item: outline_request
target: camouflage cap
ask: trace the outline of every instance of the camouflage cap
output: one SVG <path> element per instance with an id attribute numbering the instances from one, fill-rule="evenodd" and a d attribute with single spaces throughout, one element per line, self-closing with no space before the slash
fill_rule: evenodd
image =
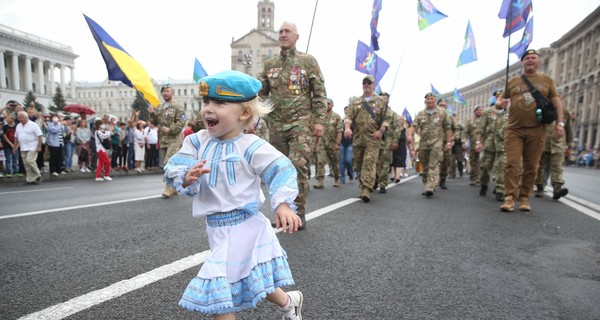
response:
<path id="1" fill-rule="evenodd" d="M 375 82 L 375 78 L 371 75 L 367 75 L 363 78 L 363 82 L 364 80 L 368 80 L 372 82 L 373 83 Z"/>
<path id="2" fill-rule="evenodd" d="M 483 105 L 476 105 L 473 110 L 473 112 L 477 111 L 478 109 L 482 109 L 483 107 Z"/>
<path id="3" fill-rule="evenodd" d="M 215 100 L 231 102 L 243 102 L 251 100 L 257 97 L 257 95 L 262 86 L 260 81 L 242 72 L 231 70 L 233 71 L 224 71 L 202 78 L 199 85 L 199 94 L 204 98 Z"/>

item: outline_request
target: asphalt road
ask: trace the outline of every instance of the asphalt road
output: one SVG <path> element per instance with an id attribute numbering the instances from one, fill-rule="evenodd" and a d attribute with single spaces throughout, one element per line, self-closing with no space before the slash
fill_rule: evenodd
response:
<path id="1" fill-rule="evenodd" d="M 433 199 L 423 199 L 421 181 L 415 176 L 389 187 L 386 194 L 375 193 L 368 204 L 359 201 L 356 181 L 333 189 L 331 179 L 326 179 L 326 189 L 310 191 L 308 207 L 310 213 L 307 229 L 292 235 L 277 234 L 286 251 L 297 285 L 292 287 L 303 291 L 305 298 L 304 319 L 600 319 L 600 214 L 595 196 L 600 175 L 598 170 L 568 168 L 565 173 L 572 194 L 563 201 L 531 198 L 532 212 L 502 213 L 492 196 L 479 197 L 477 188 L 469 186 L 467 178 L 448 180 L 448 190 L 438 190 Z M 184 197 L 165 199 L 157 197 L 162 190 L 161 176 L 157 175 L 132 176 L 105 182 L 78 179 L 51 181 L 34 187 L 3 183 L 0 189 L 0 319 L 210 319 L 180 308 L 177 303 L 186 285 L 195 275 L 206 256 L 208 247 L 203 220 L 191 218 L 191 199 Z M 263 301 L 257 310 L 241 312 L 237 319 L 280 319 L 280 314 L 272 304 Z"/>

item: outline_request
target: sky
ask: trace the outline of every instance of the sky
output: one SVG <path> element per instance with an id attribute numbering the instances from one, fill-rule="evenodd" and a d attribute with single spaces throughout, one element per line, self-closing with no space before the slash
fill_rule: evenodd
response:
<path id="1" fill-rule="evenodd" d="M 105 29 L 129 54 L 135 58 L 158 83 L 176 80 L 192 80 L 194 58 L 198 58 L 209 74 L 230 69 L 231 42 L 240 38 L 257 26 L 257 0 L 173 0 L 167 1 L 145 0 L 105 0 L 101 1 L 61 0 L 0 0 L 0 24 L 70 46 L 79 57 L 75 60 L 75 80 L 82 82 L 101 82 L 107 78 L 105 65 L 83 16 L 84 13 Z M 431 0 L 432 4 L 447 17 L 419 32 L 417 21 L 417 1 L 383 0 L 378 29 L 380 50 L 376 53 L 391 65 L 380 84 L 382 90 L 391 93 L 390 106 L 400 114 L 405 107 L 413 115 L 423 108 L 424 95 L 429 92 L 431 83 L 441 94 L 470 84 L 506 68 L 508 38 L 503 38 L 504 21 L 497 18 L 502 0 Z M 328 96 L 334 100 L 334 111 L 341 114 L 350 97 L 362 95 L 361 79 L 365 76 L 354 69 L 357 41 L 369 44 L 372 0 L 272 0 L 275 4 L 275 24 L 276 30 L 284 20 L 294 22 L 299 30 L 298 50 L 312 54 L 318 61 L 325 79 Z M 548 47 L 579 23 L 600 5 L 600 0 L 533 0 L 534 32 L 530 48 Z M 475 37 L 478 60 L 456 68 L 464 42 L 466 28 L 469 20 Z M 510 45 L 516 44 L 522 38 L 522 30 L 514 33 L 510 40 Z M 511 64 L 520 60 L 512 53 L 509 58 Z"/>

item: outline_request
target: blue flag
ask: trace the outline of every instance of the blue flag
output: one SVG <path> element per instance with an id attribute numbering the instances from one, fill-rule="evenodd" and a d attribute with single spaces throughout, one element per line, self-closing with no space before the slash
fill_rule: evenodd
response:
<path id="1" fill-rule="evenodd" d="M 506 37 L 514 32 L 519 30 L 525 26 L 529 15 L 531 11 L 532 4 L 532 0 L 503 0 L 500 11 L 499 12 L 498 17 L 506 20 L 505 30 L 503 36 Z"/>
<path id="2" fill-rule="evenodd" d="M 417 5 L 418 23 L 419 28 L 421 31 L 427 27 L 440 20 L 448 16 L 439 11 L 433 6 L 429 0 L 419 0 Z"/>
<path id="3" fill-rule="evenodd" d="M 533 34 L 533 17 L 531 17 L 528 21 L 524 30 L 523 36 L 520 42 L 516 44 L 510 48 L 510 52 L 516 54 L 519 59 L 524 54 L 532 40 Z"/>
<path id="4" fill-rule="evenodd" d="M 378 31 L 377 30 L 379 15 L 379 13 L 382 8 L 382 0 L 374 0 L 372 11 L 372 16 L 370 24 L 371 34 L 371 46 L 375 51 L 379 50 L 379 48 L 378 39 L 380 35 Z"/>
<path id="5" fill-rule="evenodd" d="M 208 75 L 201 64 L 197 58 L 195 58 L 195 60 L 193 76 L 194 81 L 199 84 L 200 79 Z"/>
<path id="6" fill-rule="evenodd" d="M 433 84 L 429 84 L 431 85 L 431 92 L 437 97 L 435 98 L 439 98 L 441 95 L 439 91 L 434 88 Z"/>
<path id="7" fill-rule="evenodd" d="M 458 103 L 461 105 L 466 105 L 466 101 L 464 97 L 462 95 L 456 87 L 454 90 L 453 98 L 454 102 Z"/>
<path id="8" fill-rule="evenodd" d="M 405 107 L 402 113 L 402 115 L 407 123 L 411 126 L 413 121 L 411 116 L 406 107 Z"/>
<path id="9" fill-rule="evenodd" d="M 465 42 L 461 53 L 458 59 L 457 67 L 473 61 L 477 60 L 476 48 L 474 35 L 470 23 L 469 19 L 465 36 Z"/>
<path id="10" fill-rule="evenodd" d="M 389 64 L 381 58 L 377 56 L 373 49 L 364 43 L 359 40 L 357 46 L 355 66 L 355 70 L 359 71 L 359 72 L 371 75 L 375 78 L 376 87 L 388 69 L 389 68 Z"/>
<path id="11" fill-rule="evenodd" d="M 108 76 L 108 80 L 120 81 L 126 85 L 137 90 L 152 106 L 156 107 L 160 102 L 151 78 L 143 67 L 131 56 L 101 27 L 94 21 L 84 14 L 85 19 L 96 42 L 107 68 Z"/>

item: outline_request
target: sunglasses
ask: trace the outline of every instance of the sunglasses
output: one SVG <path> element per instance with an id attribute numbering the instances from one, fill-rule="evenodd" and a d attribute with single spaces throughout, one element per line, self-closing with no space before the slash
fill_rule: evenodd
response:
<path id="1" fill-rule="evenodd" d="M 365 80 L 363 80 L 362 84 L 365 85 L 365 84 L 369 85 L 373 84 L 373 82 L 367 79 Z"/>

